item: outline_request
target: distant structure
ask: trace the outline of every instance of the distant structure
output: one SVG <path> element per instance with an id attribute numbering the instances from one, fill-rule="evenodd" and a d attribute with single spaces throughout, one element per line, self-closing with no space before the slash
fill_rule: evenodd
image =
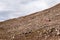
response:
<path id="1" fill-rule="evenodd" d="M 37 12 L 33 14 L 26 16 L 18 18 L 12 19 L 2 22 L 0 22 L 0 40 L 60 40 L 60 3 L 55 6 L 51 8 L 47 9 L 43 11 Z"/>

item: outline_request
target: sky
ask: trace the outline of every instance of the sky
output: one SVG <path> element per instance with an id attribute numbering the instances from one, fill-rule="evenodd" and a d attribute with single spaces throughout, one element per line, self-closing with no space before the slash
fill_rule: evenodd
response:
<path id="1" fill-rule="evenodd" d="M 0 22 L 3 21 L 10 19 L 16 18 L 19 17 L 28 15 L 33 13 L 47 9 L 59 3 L 60 3 L 60 0 L 0 0 Z"/>

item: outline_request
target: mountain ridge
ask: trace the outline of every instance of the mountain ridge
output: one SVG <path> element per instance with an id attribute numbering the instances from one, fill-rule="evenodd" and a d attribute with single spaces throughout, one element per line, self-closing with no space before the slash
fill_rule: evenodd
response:
<path id="1" fill-rule="evenodd" d="M 55 6 L 46 10 L 39 12 L 37 12 L 33 14 L 26 16 L 13 19 L 2 22 L 0 22 L 0 40 L 59 40 L 60 38 L 60 3 Z"/>

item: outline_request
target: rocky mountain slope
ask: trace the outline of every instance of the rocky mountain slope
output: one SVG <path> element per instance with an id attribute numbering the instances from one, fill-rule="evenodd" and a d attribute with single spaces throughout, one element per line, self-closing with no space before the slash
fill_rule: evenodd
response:
<path id="1" fill-rule="evenodd" d="M 57 4 L 57 5 L 51 8 L 47 9 L 43 11 L 37 12 L 33 14 L 22 17 L 8 20 L 3 22 L 0 22 L 0 40 L 60 40 L 60 4 Z"/>

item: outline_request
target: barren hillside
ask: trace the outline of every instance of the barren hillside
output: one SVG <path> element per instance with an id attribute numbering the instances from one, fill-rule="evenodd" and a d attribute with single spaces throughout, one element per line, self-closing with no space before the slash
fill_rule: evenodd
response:
<path id="1" fill-rule="evenodd" d="M 51 8 L 47 9 L 43 11 L 37 12 L 33 14 L 22 17 L 8 20 L 3 22 L 0 22 L 0 40 L 60 40 L 60 4 L 57 4 L 57 5 Z"/>

